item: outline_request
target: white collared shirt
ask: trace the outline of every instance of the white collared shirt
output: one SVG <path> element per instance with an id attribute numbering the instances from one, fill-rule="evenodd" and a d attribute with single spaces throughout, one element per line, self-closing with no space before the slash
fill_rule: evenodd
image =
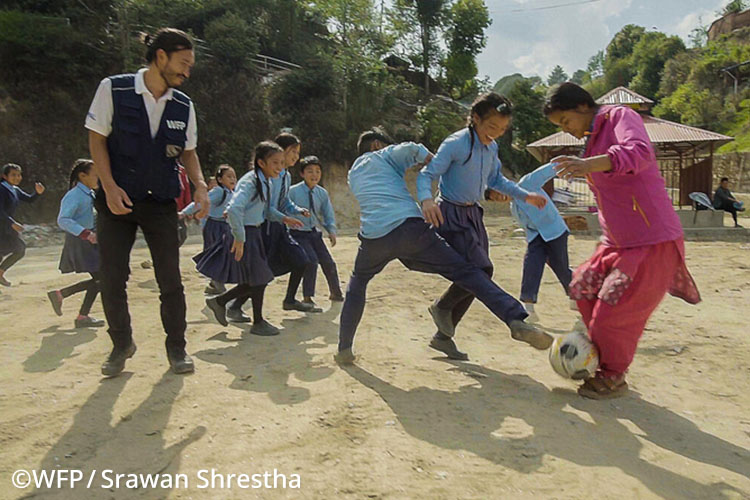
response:
<path id="1" fill-rule="evenodd" d="M 109 136 L 112 131 L 112 122 L 114 111 L 112 96 L 112 81 L 108 78 L 104 78 L 100 83 L 90 107 L 85 122 L 86 128 L 104 136 Z M 167 101 L 171 100 L 173 96 L 173 91 L 171 87 L 157 101 L 146 86 L 144 80 L 144 74 L 148 68 L 140 68 L 135 77 L 135 93 L 142 95 L 149 120 L 152 139 L 156 136 Z M 187 128 L 187 138 L 184 150 L 194 150 L 197 146 L 197 121 L 194 106 L 191 100 Z"/>

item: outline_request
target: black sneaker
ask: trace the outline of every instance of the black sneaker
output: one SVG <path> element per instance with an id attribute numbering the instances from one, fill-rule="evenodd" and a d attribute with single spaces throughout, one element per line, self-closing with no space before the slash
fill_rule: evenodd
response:
<path id="1" fill-rule="evenodd" d="M 182 350 L 170 352 L 168 349 L 168 360 L 172 371 L 176 374 L 180 374 L 193 373 L 195 370 L 194 363 L 191 357 L 187 354 L 185 350 L 181 349 Z"/>
<path id="2" fill-rule="evenodd" d="M 58 290 L 54 290 L 47 293 L 48 298 L 51 304 L 53 309 L 57 316 L 62 316 L 63 314 L 62 310 L 63 298 L 61 292 Z"/>
<path id="3" fill-rule="evenodd" d="M 248 316 L 240 309 L 226 308 L 226 318 L 229 322 L 236 323 L 248 323 L 252 322 L 252 318 Z"/>
<path id="4" fill-rule="evenodd" d="M 87 316 L 80 318 L 76 318 L 74 322 L 75 328 L 99 328 L 105 326 L 105 321 L 103 320 L 94 318 L 89 316 Z"/>
<path id="5" fill-rule="evenodd" d="M 469 359 L 467 354 L 458 350 L 456 345 L 453 339 L 438 332 L 434 335 L 429 344 L 430 347 L 445 354 L 449 359 L 465 361 Z"/>
<path id="6" fill-rule="evenodd" d="M 313 304 L 306 303 L 296 300 L 293 302 L 289 302 L 283 301 L 283 310 L 294 310 L 302 312 L 312 312 L 313 308 L 314 308 Z"/>
<path id="7" fill-rule="evenodd" d="M 220 305 L 215 297 L 206 299 L 206 304 L 210 310 L 214 313 L 215 319 L 223 326 L 229 326 L 226 317 L 226 310 L 225 306 Z"/>
<path id="8" fill-rule="evenodd" d="M 126 360 L 132 357 L 136 351 L 136 345 L 131 341 L 130 345 L 124 349 L 120 349 L 114 348 L 101 368 L 101 373 L 107 377 L 113 377 L 121 373 L 124 368 Z"/>
<path id="9" fill-rule="evenodd" d="M 2 276 L 0 276 L 0 285 L 7 287 L 9 287 L 11 286 L 11 282 L 10 282 Z"/>
<path id="10" fill-rule="evenodd" d="M 279 334 L 280 332 L 279 328 L 276 327 L 265 320 L 262 320 L 261 322 L 253 324 L 253 325 L 250 329 L 250 333 L 255 335 L 262 336 L 274 336 Z"/>
<path id="11" fill-rule="evenodd" d="M 452 310 L 448 309 L 442 309 L 437 306 L 437 300 L 429 306 L 428 310 L 433 319 L 434 322 L 438 329 L 438 331 L 448 337 L 453 337 L 455 333 L 455 326 L 452 319 Z"/>

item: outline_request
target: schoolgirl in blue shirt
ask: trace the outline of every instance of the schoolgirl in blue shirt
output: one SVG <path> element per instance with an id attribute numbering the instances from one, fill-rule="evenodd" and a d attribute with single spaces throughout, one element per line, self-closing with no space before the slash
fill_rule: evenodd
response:
<path id="1" fill-rule="evenodd" d="M 367 284 L 391 262 L 397 259 L 409 269 L 427 273 L 439 274 L 472 293 L 509 327 L 513 339 L 525 342 L 538 349 L 546 349 L 551 344 L 552 338 L 541 330 L 524 322 L 527 314 L 522 305 L 493 282 L 486 272 L 462 256 L 423 219 L 421 211 L 407 187 L 404 177 L 406 170 L 415 165 L 428 165 L 434 156 L 421 144 L 407 143 L 392 145 L 392 141 L 380 131 L 371 130 L 363 133 L 358 140 L 359 157 L 354 163 L 348 175 L 348 183 L 360 206 L 360 244 L 341 313 L 338 350 L 334 358 L 339 364 L 351 364 L 355 359 L 352 348 L 355 334 L 365 308 Z M 434 304 L 428 309 L 439 331 L 453 333 L 451 310 L 439 310 Z M 449 337 L 448 342 L 438 343 L 433 339 L 432 347 L 453 357 L 456 346 Z"/>
<path id="2" fill-rule="evenodd" d="M 518 181 L 518 185 L 530 191 L 539 192 L 547 198 L 547 204 L 540 210 L 522 201 L 514 200 L 511 205 L 511 213 L 525 231 L 527 243 L 527 249 L 524 259 L 523 273 L 520 299 L 529 313 L 528 322 L 538 321 L 538 317 L 534 309 L 537 300 L 545 265 L 549 265 L 557 277 L 567 296 L 569 285 L 572 279 L 572 271 L 569 266 L 568 245 L 569 229 L 552 201 L 542 188 L 548 181 L 556 177 L 557 173 L 554 163 L 548 163 L 525 175 Z M 577 311 L 577 305 L 572 301 L 570 308 Z"/>
<path id="3" fill-rule="evenodd" d="M 493 193 L 490 199 L 504 198 L 503 195 L 526 202 L 538 208 L 545 206 L 546 200 L 542 195 L 531 193 L 505 178 L 502 174 L 496 139 L 504 134 L 511 122 L 512 106 L 508 99 L 493 92 L 480 95 L 472 105 L 468 127 L 449 136 L 441 145 L 433 160 L 421 170 L 417 180 L 417 191 L 425 219 L 437 228 L 438 232 L 459 254 L 482 269 L 491 277 L 494 269 L 489 253 L 489 241 L 483 219 L 483 210 L 479 202 L 485 198 L 485 192 Z M 438 311 L 450 311 L 454 328 L 465 314 L 474 298 L 472 294 L 453 283 L 434 304 Z M 465 354 L 457 350 L 448 332 L 438 331 L 433 338 L 431 346 L 444 352 L 454 359 L 469 359 Z M 432 182 L 439 179 L 439 193 L 436 204 L 432 194 Z"/>
<path id="4" fill-rule="evenodd" d="M 23 225 L 14 220 L 15 213 L 20 202 L 33 202 L 37 196 L 42 194 L 46 188 L 40 183 L 35 183 L 35 192 L 31 194 L 25 192 L 18 187 L 22 179 L 22 170 L 20 165 L 9 163 L 2 167 L 2 180 L 0 184 L 0 285 L 8 287 L 12 285 L 4 276 L 6 271 L 25 256 L 26 245 L 19 235 L 24 229 Z"/>
<path id="5" fill-rule="evenodd" d="M 224 217 L 224 211 L 231 200 L 234 189 L 237 183 L 236 171 L 229 165 L 223 164 L 218 169 L 214 177 L 217 185 L 210 190 L 208 194 L 210 205 L 209 214 L 205 221 L 202 231 L 203 239 L 203 251 L 207 250 L 218 240 L 225 238 L 231 233 L 230 228 Z M 211 280 L 205 290 L 206 294 L 212 295 L 222 293 L 226 291 L 223 283 Z M 197 213 L 200 207 L 192 202 L 179 213 L 184 217 L 188 217 Z"/>
<path id="6" fill-rule="evenodd" d="M 310 217 L 309 211 L 294 204 L 289 197 L 289 193 L 291 186 L 291 175 L 288 169 L 294 166 L 299 160 L 301 147 L 301 143 L 298 137 L 289 133 L 281 133 L 273 140 L 284 150 L 285 160 L 285 168 L 277 178 L 272 179 L 271 184 L 272 193 L 268 216 L 263 228 L 263 238 L 269 257 L 269 264 L 276 277 L 290 273 L 287 291 L 282 306 L 284 310 L 295 310 L 305 312 L 321 312 L 322 310 L 309 303 L 305 303 L 295 299 L 300 284 L 305 274 L 310 272 L 315 265 L 304 249 L 295 239 L 284 221 L 284 217 L 291 216 L 294 221 L 296 216 Z M 289 226 L 295 229 L 299 227 Z"/>
<path id="7" fill-rule="evenodd" d="M 280 330 L 265 320 L 261 314 L 265 289 L 274 276 L 268 264 L 268 257 L 261 233 L 261 227 L 268 214 L 270 203 L 270 179 L 276 178 L 284 167 L 284 150 L 275 143 L 266 140 L 257 145 L 254 152 L 253 168 L 240 179 L 225 211 L 232 234 L 215 242 L 211 247 L 197 256 L 198 270 L 203 274 L 221 283 L 238 283 L 235 287 L 222 294 L 207 299 L 206 303 L 220 324 L 227 326 L 227 304 L 231 301 L 242 303 L 248 299 L 252 299 L 253 313 L 251 333 L 265 336 L 278 334 Z M 290 217 L 287 223 L 295 223 Z M 296 219 L 296 225 L 302 224 Z"/>
<path id="8" fill-rule="evenodd" d="M 304 302 L 309 303 L 316 307 L 313 299 L 315 291 L 318 263 L 322 269 L 328 283 L 331 301 L 343 302 L 343 294 L 341 290 L 336 263 L 333 259 L 324 242 L 322 233 L 317 226 L 322 226 L 328 233 L 332 248 L 336 243 L 336 232 L 335 217 L 330 198 L 327 191 L 319 185 L 321 177 L 321 163 L 317 156 L 307 156 L 301 160 L 300 165 L 303 181 L 291 187 L 289 194 L 290 200 L 298 206 L 309 210 L 311 216 L 299 218 L 303 224 L 302 228 L 290 230 L 291 235 L 304 249 L 313 264 L 306 270 L 303 280 L 303 290 Z"/>
<path id="9" fill-rule="evenodd" d="M 95 190 L 98 184 L 98 177 L 91 160 L 80 159 L 75 162 L 70 175 L 69 190 L 62 199 L 57 220 L 58 226 L 66 232 L 65 240 L 60 259 L 59 268 L 62 273 L 88 273 L 92 278 L 58 290 L 52 290 L 47 294 L 53 309 L 58 316 L 62 316 L 63 299 L 80 292 L 86 292 L 84 299 L 74 323 L 76 328 L 92 327 L 97 328 L 105 325 L 104 321 L 89 316 L 90 310 L 99 292 L 99 257 L 95 227 L 94 200 L 96 195 Z"/>

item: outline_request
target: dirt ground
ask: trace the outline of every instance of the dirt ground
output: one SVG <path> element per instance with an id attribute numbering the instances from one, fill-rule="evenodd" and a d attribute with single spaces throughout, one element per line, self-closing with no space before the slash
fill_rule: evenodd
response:
<path id="1" fill-rule="evenodd" d="M 574 383 L 558 377 L 549 366 L 546 355 L 511 340 L 507 330 L 480 303 L 473 306 L 456 334 L 459 346 L 470 354 L 470 362 L 448 362 L 426 346 L 434 328 L 425 308 L 447 285 L 442 278 L 410 272 L 395 262 L 371 283 L 366 311 L 354 346 L 362 358 L 356 367 L 344 370 L 331 361 L 336 346 L 339 308 L 330 306 L 321 273 L 317 290 L 325 312 L 317 315 L 281 311 L 285 278 L 272 283 L 266 296 L 266 317 L 284 329 L 279 337 L 256 337 L 236 326 L 223 328 L 204 315 L 203 281 L 189 260 L 201 244 L 195 236 L 183 247 L 182 264 L 188 303 L 188 349 L 196 361 L 196 374 L 176 377 L 167 370 L 154 273 L 136 264 L 148 257 L 143 245 L 134 250 L 129 294 L 137 352 L 120 377 L 104 380 L 98 371 L 111 346 L 105 329 L 72 329 L 81 295 L 66 300 L 63 318 L 54 315 L 44 292 L 77 280 L 57 273 L 58 247 L 34 249 L 6 275 L 15 285 L 0 292 L 0 498 L 56 498 L 237 499 L 241 498 L 388 499 L 647 498 L 688 499 L 750 498 L 750 243 L 687 243 L 688 262 L 705 300 L 696 307 L 668 297 L 651 319 L 628 377 L 633 390 L 626 398 L 601 403 L 577 397 Z M 519 292 L 524 240 L 513 236 L 508 218 L 491 219 L 489 225 L 497 281 L 514 295 Z M 212 468 L 224 476 L 272 471 L 300 477 L 300 489 L 201 488 L 198 471 Z M 545 273 L 538 310 L 544 326 L 554 333 L 567 332 L 576 319 L 552 273 Z M 168 488 L 101 488 L 105 468 L 120 474 L 185 474 L 190 483 Z M 17 471 L 81 470 L 85 480 L 75 486 L 14 489 L 10 477 Z M 343 282 L 350 273 L 358 242 L 354 236 L 341 237 L 333 252 Z M 571 238 L 571 263 L 579 264 L 592 252 L 595 241 Z M 103 317 L 99 300 L 92 314 Z M 89 490 L 85 481 L 97 470 Z"/>

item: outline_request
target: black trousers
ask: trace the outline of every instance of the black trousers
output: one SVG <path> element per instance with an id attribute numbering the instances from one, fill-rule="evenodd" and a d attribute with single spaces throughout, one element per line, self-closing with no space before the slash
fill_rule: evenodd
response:
<path id="1" fill-rule="evenodd" d="M 738 211 L 733 202 L 729 201 L 724 201 L 723 203 L 719 204 L 719 206 L 714 208 L 728 212 L 732 215 L 734 223 L 737 224 L 738 222 L 737 215 Z"/>
<path id="2" fill-rule="evenodd" d="M 185 348 L 186 304 L 179 266 L 178 220 L 175 201 L 160 203 L 152 201 L 135 201 L 131 213 L 123 215 L 113 215 L 107 206 L 104 191 L 99 189 L 96 201 L 97 216 L 97 234 L 100 256 L 101 292 L 103 308 L 108 324 L 108 331 L 115 348 L 126 348 L 132 340 L 131 319 L 129 313 L 126 287 L 130 271 L 130 253 L 136 237 L 137 228 L 141 228 L 149 248 L 160 293 L 162 325 L 167 335 L 166 344 L 168 350 L 180 350 Z"/>

